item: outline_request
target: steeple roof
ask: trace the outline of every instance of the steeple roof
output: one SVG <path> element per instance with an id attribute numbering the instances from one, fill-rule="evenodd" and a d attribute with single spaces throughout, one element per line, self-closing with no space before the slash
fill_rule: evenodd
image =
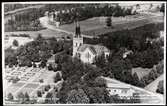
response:
<path id="1" fill-rule="evenodd" d="M 80 26 L 78 21 L 76 21 L 75 24 L 76 24 L 75 37 L 81 37 L 81 35 Z"/>

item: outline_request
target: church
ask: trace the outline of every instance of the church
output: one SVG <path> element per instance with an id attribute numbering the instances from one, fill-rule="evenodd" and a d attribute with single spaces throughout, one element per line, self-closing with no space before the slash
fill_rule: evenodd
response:
<path id="1" fill-rule="evenodd" d="M 79 58 L 82 62 L 86 63 L 90 63 L 90 64 L 94 63 L 94 61 L 95 57 L 103 54 L 106 56 L 104 57 L 109 56 L 110 52 L 110 50 L 104 46 L 100 45 L 84 44 L 83 39 L 83 37 L 80 30 L 80 26 L 78 22 L 76 24 L 75 34 L 73 36 L 73 57 L 75 57 Z"/>

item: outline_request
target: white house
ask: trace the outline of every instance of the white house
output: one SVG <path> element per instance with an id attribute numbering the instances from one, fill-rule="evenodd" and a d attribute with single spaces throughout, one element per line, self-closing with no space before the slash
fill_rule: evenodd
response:
<path id="1" fill-rule="evenodd" d="M 129 85 L 125 85 L 124 83 L 124 85 L 120 84 L 108 83 L 107 86 L 107 90 L 109 91 L 110 95 L 117 95 L 122 99 L 128 99 L 132 98 L 135 92 Z"/>
<path id="2" fill-rule="evenodd" d="M 85 63 L 93 63 L 94 61 L 94 59 L 95 57 L 100 55 L 104 53 L 105 56 L 109 55 L 110 53 L 109 49 L 108 49 L 105 47 L 101 45 L 94 45 L 88 44 L 84 44 L 83 40 L 83 36 L 81 34 L 80 27 L 78 23 L 79 22 L 77 22 L 75 34 L 73 37 L 73 57 L 76 57 L 80 59 Z"/>

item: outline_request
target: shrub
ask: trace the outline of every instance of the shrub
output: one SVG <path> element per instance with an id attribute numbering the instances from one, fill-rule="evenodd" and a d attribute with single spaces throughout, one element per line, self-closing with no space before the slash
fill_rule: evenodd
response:
<path id="1" fill-rule="evenodd" d="M 13 46 L 19 46 L 19 44 L 17 40 L 14 40 L 13 42 Z"/>
<path id="2" fill-rule="evenodd" d="M 12 93 L 9 93 L 7 96 L 8 100 L 13 100 L 13 96 Z"/>
<path id="3" fill-rule="evenodd" d="M 39 82 L 42 83 L 44 82 L 43 79 L 40 79 Z"/>
<path id="4" fill-rule="evenodd" d="M 61 75 L 60 77 L 59 71 L 54 77 L 54 81 L 56 84 L 56 82 L 61 80 Z"/>
<path id="5" fill-rule="evenodd" d="M 50 85 L 46 85 L 48 86 L 45 86 L 44 90 L 45 88 L 45 91 L 48 91 L 50 89 Z"/>
<path id="6" fill-rule="evenodd" d="M 37 91 L 37 95 L 38 97 L 42 97 L 42 92 L 41 91 Z"/>
<path id="7" fill-rule="evenodd" d="M 20 79 L 17 77 L 12 79 L 12 83 L 17 83 Z"/>
<path id="8" fill-rule="evenodd" d="M 164 94 L 164 87 L 163 89 L 164 85 L 163 87 L 163 81 L 159 81 L 158 87 L 156 91 L 157 92 L 163 94 Z"/>

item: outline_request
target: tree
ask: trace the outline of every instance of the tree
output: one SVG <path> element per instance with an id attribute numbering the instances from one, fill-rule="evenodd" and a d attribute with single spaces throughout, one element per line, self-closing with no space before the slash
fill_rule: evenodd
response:
<path id="1" fill-rule="evenodd" d="M 67 101 L 66 99 L 67 103 L 71 104 L 75 104 L 80 103 L 80 104 L 85 103 L 83 104 L 89 103 L 89 99 L 83 90 L 83 89 L 74 90 L 76 89 L 72 90 L 68 93 Z"/>
<path id="2" fill-rule="evenodd" d="M 106 22 L 106 26 L 108 27 L 112 27 L 112 21 L 111 17 L 107 17 Z"/>
<path id="3" fill-rule="evenodd" d="M 151 3 L 149 8 L 150 10 L 153 6 L 153 4 Z"/>
<path id="4" fill-rule="evenodd" d="M 49 64 L 48 69 L 49 71 L 53 70 L 53 68 L 51 64 Z"/>
<path id="5" fill-rule="evenodd" d="M 106 59 L 104 53 L 102 55 L 98 56 L 95 57 L 95 63 L 97 67 L 104 68 L 106 65 Z"/>
<path id="6" fill-rule="evenodd" d="M 47 60 L 46 62 L 46 60 L 42 60 L 40 66 L 40 67 L 44 68 L 46 65 Z"/>
<path id="7" fill-rule="evenodd" d="M 163 81 L 159 81 L 158 86 L 156 92 L 163 94 L 164 94 L 164 85 L 163 87 L 164 83 Z"/>
<path id="8" fill-rule="evenodd" d="M 90 87 L 84 86 L 83 89 L 85 93 L 86 93 L 89 98 L 90 102 L 88 103 L 110 103 L 111 101 L 110 100 L 109 93 L 106 89 L 105 87 Z"/>
<path id="9" fill-rule="evenodd" d="M 7 97 L 9 101 L 10 100 L 13 100 L 14 98 L 12 94 L 13 93 L 8 93 Z"/>
<path id="10" fill-rule="evenodd" d="M 140 9 L 140 4 L 136 4 L 136 8 L 139 9 Z"/>
<path id="11" fill-rule="evenodd" d="M 85 83 L 89 86 L 94 86 L 95 85 L 94 82 L 97 77 L 100 76 L 101 70 L 102 69 L 97 68 L 93 68 L 87 72 L 84 76 L 83 78 Z"/>
<path id="12" fill-rule="evenodd" d="M 17 83 L 20 79 L 17 77 L 16 77 L 12 79 L 12 83 Z"/>
<path id="13" fill-rule="evenodd" d="M 10 66 L 17 65 L 18 64 L 17 57 L 13 54 L 11 55 L 5 56 L 5 63 Z M 6 54 L 5 53 L 5 55 L 6 55 Z"/>
<path id="14" fill-rule="evenodd" d="M 95 82 L 95 86 L 98 87 L 106 87 L 106 80 L 102 78 L 98 77 L 97 77 L 94 82 Z"/>
<path id="15" fill-rule="evenodd" d="M 165 7 L 163 2 L 160 8 L 160 12 L 163 12 L 164 14 Z"/>
<path id="16" fill-rule="evenodd" d="M 51 88 L 50 85 L 46 85 L 48 86 L 45 86 L 44 90 L 45 88 L 45 91 L 47 91 Z"/>
<path id="17" fill-rule="evenodd" d="M 30 99 L 30 98 L 27 92 L 26 92 L 24 96 L 25 97 L 25 101 L 29 101 Z"/>
<path id="18" fill-rule="evenodd" d="M 39 82 L 42 83 L 45 81 L 42 79 L 40 79 Z"/>
<path id="19" fill-rule="evenodd" d="M 37 92 L 37 96 L 40 97 L 42 97 L 42 92 L 38 90 Z"/>
<path id="20" fill-rule="evenodd" d="M 41 34 L 38 34 L 37 38 L 36 39 L 37 41 L 42 42 L 44 39 Z"/>
<path id="21" fill-rule="evenodd" d="M 49 104 L 53 104 L 54 102 L 53 98 L 54 99 L 53 97 L 53 93 L 49 92 L 46 94 L 46 96 L 45 103 Z"/>
<path id="22" fill-rule="evenodd" d="M 13 46 L 14 46 L 18 47 L 19 45 L 18 41 L 16 40 L 13 41 Z"/>
<path id="23" fill-rule="evenodd" d="M 17 96 L 17 97 L 21 103 L 23 103 L 25 99 L 24 94 L 21 92 L 19 92 Z"/>
<path id="24" fill-rule="evenodd" d="M 131 72 L 132 66 L 130 61 L 128 60 L 118 59 L 114 59 L 111 64 L 111 66 L 112 72 L 115 78 L 125 82 L 130 83 L 131 81 Z"/>
<path id="25" fill-rule="evenodd" d="M 138 82 L 139 84 L 139 79 L 137 74 L 136 71 L 133 75 L 133 79 L 131 80 L 133 85 L 138 86 L 139 85 Z"/>
<path id="26" fill-rule="evenodd" d="M 61 79 L 60 73 L 58 71 L 54 77 L 54 81 L 56 84 L 58 80 L 59 82 Z"/>
<path id="27" fill-rule="evenodd" d="M 156 64 L 156 70 L 159 75 L 163 74 L 164 70 L 164 64 L 163 59 L 162 62 L 161 60 L 157 66 Z"/>

